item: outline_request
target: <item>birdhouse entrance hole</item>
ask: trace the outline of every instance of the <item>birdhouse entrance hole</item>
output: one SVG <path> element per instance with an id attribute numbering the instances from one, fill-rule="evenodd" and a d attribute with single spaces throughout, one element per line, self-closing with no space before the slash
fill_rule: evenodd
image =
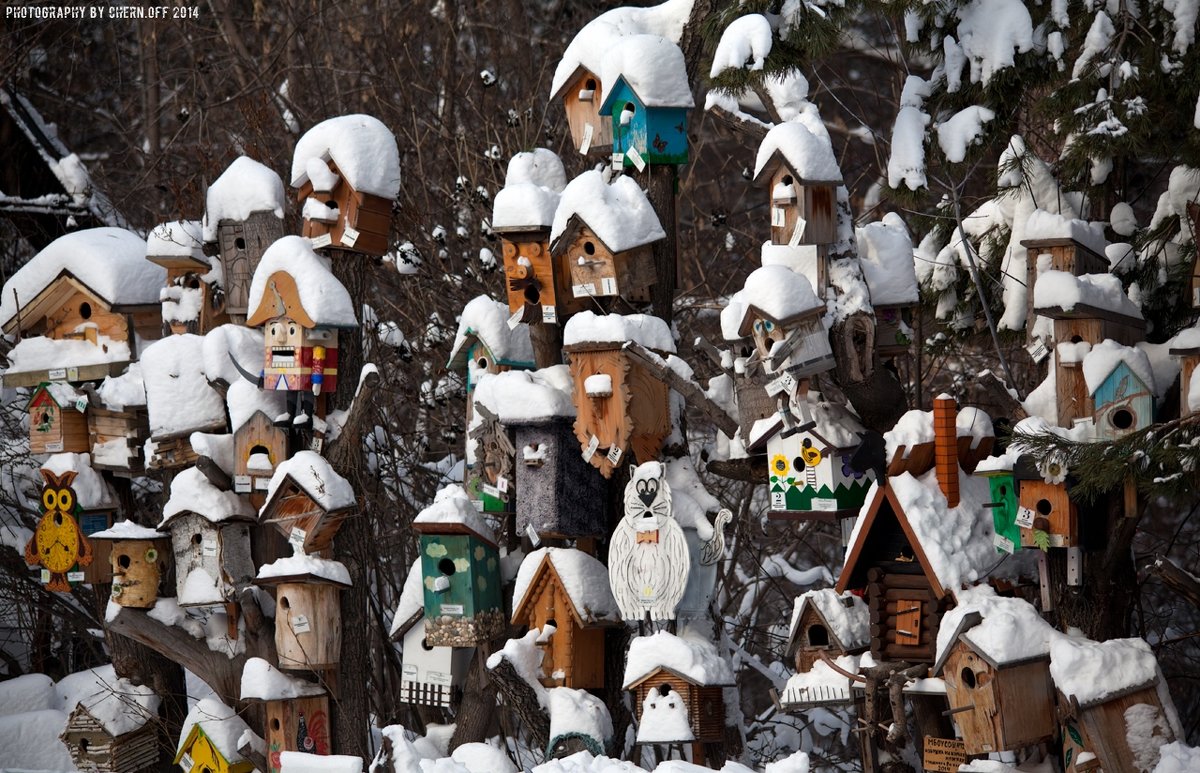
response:
<path id="1" fill-rule="evenodd" d="M 961 681 L 963 685 L 969 689 L 975 688 L 976 684 L 976 678 L 973 670 L 968 667 L 963 667 L 961 674 Z"/>
<path id="2" fill-rule="evenodd" d="M 524 296 L 527 302 L 535 305 L 540 303 L 540 288 L 533 283 L 531 283 L 524 289 Z"/>
<path id="3" fill-rule="evenodd" d="M 235 240 L 235 245 L 236 249 L 240 250 L 244 250 L 246 247 L 246 243 L 244 237 L 237 237 Z"/>
<path id="4" fill-rule="evenodd" d="M 816 624 L 809 627 L 808 632 L 808 642 L 810 646 L 820 646 L 824 647 L 829 645 L 829 639 L 828 632 L 824 626 Z"/>
<path id="5" fill-rule="evenodd" d="M 280 730 L 281 726 L 280 720 L 277 718 L 272 718 L 271 723 L 271 728 L 274 732 Z"/>
<path id="6" fill-rule="evenodd" d="M 281 596 L 279 601 L 279 605 L 284 609 L 290 609 L 290 602 L 286 596 Z"/>
<path id="7" fill-rule="evenodd" d="M 1123 408 L 1112 413 L 1110 417 L 1110 421 L 1114 427 L 1120 430 L 1125 430 L 1131 428 L 1134 423 L 1134 416 L 1130 410 Z"/>
<path id="8" fill-rule="evenodd" d="M 202 542 L 202 537 L 199 533 L 192 535 L 192 540 L 193 544 L 198 545 Z"/>
<path id="9" fill-rule="evenodd" d="M 595 246 L 590 240 L 584 243 L 583 249 L 585 253 L 589 255 L 595 255 Z"/>
<path id="10" fill-rule="evenodd" d="M 432 651 L 433 647 L 428 643 L 428 639 L 423 637 L 421 641 L 421 646 L 423 650 L 428 651 Z"/>
<path id="11" fill-rule="evenodd" d="M 595 79 L 588 78 L 586 81 L 585 87 L 587 90 L 594 91 L 596 90 L 597 86 Z"/>
<path id="12" fill-rule="evenodd" d="M 85 320 L 90 318 L 92 314 L 92 308 L 88 302 L 83 302 L 80 307 L 80 316 Z"/>
<path id="13" fill-rule="evenodd" d="M 86 754 L 88 751 L 89 746 L 89 742 L 87 738 L 81 738 L 79 741 L 79 745 L 81 753 Z"/>
<path id="14" fill-rule="evenodd" d="M 660 695 L 664 697 L 668 695 L 671 690 L 671 686 L 667 683 L 663 683 L 657 688 Z"/>
<path id="15" fill-rule="evenodd" d="M 131 562 L 130 557 L 126 554 L 121 554 L 118 558 L 118 563 L 121 568 L 128 568 Z"/>
<path id="16" fill-rule="evenodd" d="M 438 568 L 441 573 L 446 576 L 450 576 L 454 575 L 456 571 L 455 562 L 449 558 L 442 558 L 438 564 Z"/>
<path id="17" fill-rule="evenodd" d="M 1052 512 L 1053 508 L 1052 504 L 1046 499 L 1039 499 L 1036 505 L 1036 509 L 1039 514 L 1048 516 Z"/>

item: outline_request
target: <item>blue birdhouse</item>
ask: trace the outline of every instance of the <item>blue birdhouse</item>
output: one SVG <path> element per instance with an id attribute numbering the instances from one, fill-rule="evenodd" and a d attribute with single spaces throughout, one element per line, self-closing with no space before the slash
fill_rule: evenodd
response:
<path id="1" fill-rule="evenodd" d="M 601 83 L 606 85 L 600 114 L 612 117 L 613 155 L 621 154 L 624 166 L 640 168 L 638 157 L 647 164 L 685 164 L 688 160 L 687 116 L 694 105 L 682 53 L 674 43 L 654 35 L 633 35 L 625 38 L 609 52 L 603 63 Z"/>
<path id="2" fill-rule="evenodd" d="M 1095 407 L 1094 417 L 1097 435 L 1101 439 L 1114 440 L 1147 427 L 1154 421 L 1154 396 L 1152 386 L 1147 384 L 1142 376 L 1126 361 L 1118 361 L 1112 369 L 1091 391 Z"/>

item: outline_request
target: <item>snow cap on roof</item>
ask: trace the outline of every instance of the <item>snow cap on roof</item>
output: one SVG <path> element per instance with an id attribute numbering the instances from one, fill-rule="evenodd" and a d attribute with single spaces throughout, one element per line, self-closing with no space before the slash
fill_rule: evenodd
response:
<path id="1" fill-rule="evenodd" d="M 421 559 L 417 558 L 412 564 L 406 576 L 393 618 L 389 634 L 394 637 L 403 625 L 411 620 L 423 611 L 424 605 L 423 595 L 424 589 L 422 580 Z"/>
<path id="2" fill-rule="evenodd" d="M 282 578 L 307 578 L 351 588 L 352 582 L 347 568 L 340 562 L 297 551 L 293 555 L 284 557 L 262 566 L 257 573 L 257 579 L 262 584 L 269 584 Z"/>
<path id="3" fill-rule="evenodd" d="M 781 158 L 801 181 L 810 182 L 842 183 L 843 177 L 828 139 L 813 132 L 801 121 L 795 120 L 777 124 L 770 129 L 760 144 L 756 158 L 754 177 L 757 183 L 762 184 L 760 177 L 773 157 L 778 153 Z"/>
<path id="4" fill-rule="evenodd" d="M 261 412 L 270 420 L 286 411 L 287 393 L 278 391 L 259 389 L 255 384 L 240 377 L 230 384 L 226 392 L 226 401 L 230 418 L 230 432 L 235 433 L 257 413 Z M 261 337 L 260 333 L 258 351 L 262 353 Z M 249 370 L 251 364 L 238 360 Z M 259 365 L 252 366 L 257 370 Z"/>
<path id="5" fill-rule="evenodd" d="M 601 63 L 602 110 L 607 112 L 608 104 L 614 93 L 618 79 L 623 80 L 632 90 L 646 107 L 693 108 L 694 102 L 687 78 L 686 64 L 682 51 L 675 43 L 660 36 L 643 34 L 623 37 L 608 50 Z"/>
<path id="6" fill-rule="evenodd" d="M 1125 346 L 1109 339 L 1093 346 L 1083 359 L 1082 369 L 1089 395 L 1094 395 L 1120 362 L 1124 362 L 1145 385 L 1152 394 L 1156 393 L 1154 373 L 1147 355 L 1141 348 Z"/>
<path id="7" fill-rule="evenodd" d="M 183 724 L 177 756 L 184 752 L 184 746 L 193 728 L 198 725 L 200 729 L 213 744 L 224 759 L 231 764 L 244 760 L 238 748 L 243 735 L 247 734 L 253 739 L 252 744 L 258 751 L 265 751 L 265 744 L 251 730 L 244 720 L 230 708 L 215 698 L 210 697 L 199 700 L 189 712 Z"/>
<path id="8" fill-rule="evenodd" d="M 485 373 L 476 386 L 474 394 L 474 404 L 485 408 L 498 417 L 499 421 L 505 424 L 531 424 L 557 417 L 574 417 L 576 412 L 572 397 L 572 384 L 568 366 L 556 365 L 536 371 L 522 371 L 512 370 L 496 374 Z"/>
<path id="9" fill-rule="evenodd" d="M 344 328 L 358 327 L 354 305 L 347 290 L 331 271 L 329 260 L 317 254 L 308 239 L 290 234 L 274 242 L 265 252 L 253 276 L 247 305 L 253 316 L 262 303 L 275 300 L 264 298 L 271 276 L 281 271 L 289 275 L 295 282 L 303 312 L 317 325 Z"/>
<path id="10" fill-rule="evenodd" d="M 632 177 L 620 176 L 610 185 L 606 184 L 600 171 L 590 170 L 572 180 L 563 191 L 553 219 L 550 241 L 552 246 L 565 231 L 572 217 L 576 217 L 590 228 L 609 250 L 615 253 L 623 252 L 662 239 L 666 235 L 653 208 L 645 194 Z"/>
<path id="11" fill-rule="evenodd" d="M 997 596 L 989 584 L 965 589 L 956 594 L 956 606 L 943 617 L 937 640 L 935 675 L 939 672 L 950 649 L 956 640 L 963 640 L 995 667 L 1002 667 L 1036 658 L 1049 656 L 1052 641 L 1062 635 L 1044 620 L 1032 605 L 1020 598 Z"/>
<path id="12" fill-rule="evenodd" d="M 533 582 L 544 562 L 551 564 L 562 582 L 562 586 L 579 616 L 585 624 L 607 619 L 620 620 L 619 610 L 611 591 L 607 567 L 597 559 L 579 550 L 567 548 L 543 548 L 534 551 L 525 557 L 518 572 L 513 593 L 513 604 L 514 612 L 522 606 Z"/>
<path id="13" fill-rule="evenodd" d="M 254 212 L 267 211 L 282 219 L 284 215 L 285 194 L 281 177 L 270 168 L 246 156 L 241 156 L 233 161 L 227 169 L 209 186 L 206 196 L 206 209 L 203 221 L 203 240 L 210 242 L 216 241 L 218 226 L 221 220 L 246 221 Z"/>
<path id="14" fill-rule="evenodd" d="M 356 191 L 389 199 L 396 198 L 401 183 L 398 147 L 393 133 L 379 120 L 371 116 L 356 114 L 331 118 L 316 125 L 306 132 L 297 143 L 293 158 L 291 174 L 291 187 L 299 189 L 308 181 L 309 174 L 307 170 L 310 159 L 331 160 L 336 164 L 340 173 Z"/>
<path id="15" fill-rule="evenodd" d="M 77 231 L 63 235 L 49 244 L 12 275 L 4 285 L 0 302 L 0 326 L 7 325 L 16 315 L 19 303 L 26 306 L 64 271 L 69 272 L 106 302 L 113 305 L 155 304 L 159 302 L 159 292 L 166 282 L 166 269 L 146 260 L 146 241 L 131 231 L 118 228 L 102 227 Z M 37 320 L 23 320 L 31 324 Z"/>
<path id="16" fill-rule="evenodd" d="M 566 176 L 563 164 L 559 156 L 548 148 L 536 148 L 532 151 L 520 152 L 511 157 L 506 170 L 505 186 L 527 183 L 548 189 L 555 192 L 561 192 L 566 186 Z"/>
<path id="17" fill-rule="evenodd" d="M 286 478 L 290 478 L 317 504 L 326 511 L 343 510 L 354 506 L 356 502 L 355 493 L 351 484 L 333 469 L 328 460 L 313 451 L 303 450 L 277 465 L 268 486 L 266 498 L 269 501 Z"/>
<path id="18" fill-rule="evenodd" d="M 564 687 L 558 687 L 547 691 L 550 726 L 549 736 L 552 740 L 566 734 L 580 734 L 594 739 L 604 745 L 611 739 L 614 731 L 610 714 L 604 702 L 584 690 Z"/>
<path id="19" fill-rule="evenodd" d="M 190 467 L 175 476 L 170 486 L 170 496 L 163 510 L 163 518 L 159 525 L 160 528 L 168 524 L 175 516 L 185 513 L 196 513 L 214 524 L 235 518 L 243 520 L 254 518 L 254 510 L 234 492 L 221 490 L 215 487 L 198 468 Z"/>
<path id="20" fill-rule="evenodd" d="M 319 685 L 282 672 L 263 658 L 254 657 L 246 660 L 241 676 L 240 693 L 240 700 L 281 700 L 325 695 L 325 690 Z"/>
<path id="21" fill-rule="evenodd" d="M 781 323 L 807 313 L 815 312 L 824 308 L 824 304 L 818 299 L 810 283 L 804 276 L 779 265 L 767 265 L 756 269 L 746 278 L 743 288 L 733 295 L 721 314 L 722 335 L 727 340 L 740 340 L 750 334 L 752 308 Z"/>
<path id="22" fill-rule="evenodd" d="M 866 605 L 862 598 L 849 592 L 839 594 L 831 588 L 809 590 L 795 599 L 788 635 L 789 649 L 793 646 L 797 632 L 797 626 L 805 609 L 811 605 L 819 612 L 831 629 L 830 632 L 842 646 L 848 651 L 864 648 L 869 645 L 869 617 Z"/>
<path id="23" fill-rule="evenodd" d="M 188 257 L 206 263 L 210 262 L 203 252 L 203 238 L 199 221 L 181 220 L 162 223 L 153 228 L 146 240 L 146 257 L 168 256 L 175 257 Z"/>
<path id="24" fill-rule="evenodd" d="M 456 336 L 447 367 L 459 369 L 466 368 L 467 346 L 472 338 L 478 339 L 489 351 L 496 364 L 503 364 L 532 367 L 534 360 L 528 324 L 511 327 L 507 324 L 509 313 L 507 304 L 494 300 L 486 295 L 479 295 L 466 304 L 461 313 Z"/>
<path id="25" fill-rule="evenodd" d="M 1055 270 L 1042 271 L 1037 279 L 1034 290 L 1034 304 L 1036 309 L 1057 308 L 1069 312 L 1080 304 L 1142 320 L 1141 308 L 1123 291 L 1120 279 L 1112 274 L 1090 274 L 1077 277 L 1068 272 Z"/>
<path id="26" fill-rule="evenodd" d="M 147 401 L 151 438 L 187 432 L 225 426 L 225 405 L 220 394 L 210 386 L 205 376 L 202 352 L 203 338 L 193 334 L 179 334 L 165 337 L 147 346 L 140 358 Z"/>
<path id="27" fill-rule="evenodd" d="M 116 738 L 139 729 L 156 716 L 161 698 L 148 686 L 139 686 L 124 678 L 108 679 L 109 672 L 97 669 L 83 673 L 92 675 L 93 678 L 83 677 L 84 682 L 76 685 L 77 704 L 63 706 L 69 713 L 78 706 L 85 710 L 102 725 L 106 733 Z"/>
<path id="28" fill-rule="evenodd" d="M 128 520 L 124 520 L 116 523 L 108 529 L 88 535 L 90 539 L 127 540 L 145 540 L 164 539 L 169 537 L 168 533 L 160 532 L 155 529 L 149 528 Z"/>
<path id="29" fill-rule="evenodd" d="M 719 655 L 715 645 L 706 639 L 694 638 L 685 634 L 677 636 L 666 632 L 660 632 L 653 635 L 634 638 L 630 643 L 623 681 L 624 689 L 630 689 L 631 685 L 661 667 L 670 669 L 697 685 L 702 686 L 732 685 L 735 681 L 729 663 Z"/>
<path id="30" fill-rule="evenodd" d="M 114 492 L 98 471 L 93 468 L 90 453 L 61 453 L 52 455 L 40 467 L 59 477 L 67 471 L 76 471 L 71 487 L 74 491 L 77 504 L 85 510 L 113 507 L 117 504 Z"/>
<path id="31" fill-rule="evenodd" d="M 1102 642 L 1064 636 L 1060 636 L 1050 643 L 1050 672 L 1055 685 L 1068 699 L 1075 698 L 1084 709 L 1119 693 L 1156 684 L 1160 677 L 1157 660 L 1148 643 L 1140 638 L 1119 639 Z"/>
<path id="32" fill-rule="evenodd" d="M 560 200 L 559 193 L 548 188 L 528 183 L 515 183 L 507 185 L 496 194 L 493 201 L 492 228 L 502 231 L 514 231 L 521 230 L 542 231 L 551 226 Z"/>
<path id="33" fill-rule="evenodd" d="M 648 349 L 672 353 L 676 351 L 670 327 L 660 318 L 644 314 L 634 314 L 624 315 L 616 314 L 598 315 L 589 310 L 578 313 L 569 319 L 564 329 L 564 346 L 588 343 L 605 343 L 622 344 L 629 341 L 635 342 Z"/>
<path id="34" fill-rule="evenodd" d="M 881 222 L 871 223 L 855 229 L 860 265 L 869 289 L 872 306 L 907 305 L 915 304 L 920 300 L 914 261 L 913 245 L 907 228 L 896 213 L 888 213 Z"/>
<path id="35" fill-rule="evenodd" d="M 494 532 L 471 502 L 470 497 L 460 485 L 452 484 L 439 490 L 435 495 L 434 502 L 419 513 L 412 523 L 419 525 L 417 531 L 426 531 L 419 526 L 434 527 L 439 524 L 452 524 L 464 526 L 489 543 L 495 544 L 496 539 Z"/>
<path id="36" fill-rule="evenodd" d="M 1023 235 L 1023 241 L 1058 239 L 1071 239 L 1083 245 L 1100 256 L 1105 256 L 1108 244 L 1103 234 L 1102 224 L 1092 224 L 1082 220 L 1070 218 L 1063 215 L 1036 208 L 1025 220 Z"/>

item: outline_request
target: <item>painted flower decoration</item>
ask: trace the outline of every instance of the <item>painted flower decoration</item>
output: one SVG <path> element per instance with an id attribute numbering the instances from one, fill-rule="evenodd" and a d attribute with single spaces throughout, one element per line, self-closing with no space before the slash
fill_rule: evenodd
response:
<path id="1" fill-rule="evenodd" d="M 787 457 L 782 454 L 777 454 L 770 460 L 770 469 L 773 474 L 779 477 L 785 476 L 789 471 L 789 463 Z"/>
<path id="2" fill-rule="evenodd" d="M 865 473 L 861 471 L 854 470 L 850 465 L 850 455 L 841 455 L 842 467 L 842 475 L 848 478 L 852 477 L 856 480 L 861 479 Z"/>
<path id="3" fill-rule="evenodd" d="M 1068 470 L 1065 464 L 1052 457 L 1046 459 L 1039 463 L 1039 471 L 1042 476 L 1044 481 L 1048 484 L 1058 484 L 1063 483 L 1066 479 L 1068 474 Z"/>

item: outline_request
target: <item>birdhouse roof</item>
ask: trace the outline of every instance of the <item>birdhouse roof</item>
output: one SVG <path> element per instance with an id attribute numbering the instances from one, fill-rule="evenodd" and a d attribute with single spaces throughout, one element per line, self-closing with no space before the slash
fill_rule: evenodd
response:
<path id="1" fill-rule="evenodd" d="M 871 303 L 875 307 L 916 305 L 919 301 L 919 292 L 915 268 L 913 246 L 907 227 L 896 213 L 888 213 L 881 222 L 870 223 L 855 229 L 860 266 L 869 290 Z"/>
<path id="2" fill-rule="evenodd" d="M 470 344 L 477 340 L 485 346 L 496 364 L 525 368 L 533 368 L 534 360 L 528 324 L 511 327 L 507 324 L 509 313 L 507 304 L 496 301 L 486 295 L 480 295 L 468 302 L 461 312 L 456 336 L 447 367 L 458 370 L 466 369 Z"/>
<path id="3" fill-rule="evenodd" d="M 1100 642 L 1074 637 L 1060 636 L 1052 640 L 1050 648 L 1050 673 L 1057 689 L 1070 700 L 1077 701 L 1080 707 L 1086 709 L 1159 683 L 1160 675 L 1157 660 L 1150 646 L 1143 638 L 1118 639 Z"/>
<path id="4" fill-rule="evenodd" d="M 1143 319 L 1140 307 L 1125 292 L 1118 277 L 1112 274 L 1086 274 L 1078 277 L 1066 271 L 1046 270 L 1038 275 L 1034 289 L 1034 304 L 1036 313 L 1054 318 L 1099 318 L 1122 322 L 1129 320 L 1139 321 Z"/>
<path id="5" fill-rule="evenodd" d="M 580 734 L 596 740 L 602 746 L 612 738 L 614 732 L 611 717 L 607 707 L 602 700 L 582 689 L 561 687 L 547 690 L 548 710 L 550 717 L 550 738 L 554 739 L 567 734 Z"/>
<path id="6" fill-rule="evenodd" d="M 59 682 L 57 690 L 63 701 L 63 707 L 72 713 L 72 720 L 78 710 L 82 710 L 98 722 L 110 736 L 116 738 L 140 729 L 152 718 L 156 719 L 160 698 L 151 687 L 135 685 L 127 679 L 117 677 L 110 666 L 83 671 L 70 675 Z"/>
<path id="7" fill-rule="evenodd" d="M 726 340 L 739 340 L 750 335 L 755 318 L 766 318 L 777 324 L 786 324 L 801 317 L 822 312 L 826 306 L 817 297 L 810 282 L 802 275 L 778 265 L 757 268 L 747 276 L 743 288 L 732 296 L 721 314 L 722 333 Z"/>
<path id="8" fill-rule="evenodd" d="M 614 98 L 619 91 L 618 85 L 622 80 L 646 108 L 693 108 L 695 104 L 687 77 L 686 63 L 682 51 L 674 42 L 657 35 L 640 34 L 621 37 L 603 57 L 600 70 L 602 113 L 609 112 Z"/>
<path id="9" fill-rule="evenodd" d="M 327 693 L 321 685 L 284 673 L 263 658 L 253 657 L 247 659 L 243 667 L 240 685 L 240 699 L 244 701 L 272 701 L 321 696 Z"/>
<path id="10" fill-rule="evenodd" d="M 1103 234 L 1103 227 L 1078 219 L 1069 218 L 1059 214 L 1036 208 L 1025 220 L 1021 246 L 1028 248 L 1069 244 L 1073 244 L 1093 254 L 1099 261 L 1107 262 L 1106 251 L 1108 244 Z"/>
<path id="11" fill-rule="evenodd" d="M 1061 634 L 1045 621 L 1031 604 L 1019 598 L 997 596 L 990 586 L 983 585 L 963 590 L 957 595 L 955 608 L 944 615 L 940 625 L 937 643 L 937 659 L 932 672 L 935 677 L 940 674 L 956 642 L 961 641 L 995 669 L 1007 667 L 1034 660 L 1049 658 L 1051 642 Z"/>
<path id="12" fill-rule="evenodd" d="M 203 239 L 200 221 L 181 220 L 162 223 L 152 229 L 146 241 L 146 258 L 163 266 L 183 265 L 207 272 L 211 267 L 210 259 L 203 252 Z"/>
<path id="13" fill-rule="evenodd" d="M 267 501 L 259 512 L 262 516 L 270 512 L 276 493 L 286 480 L 292 482 L 316 505 L 327 513 L 353 508 L 357 502 L 353 486 L 332 468 L 328 460 L 313 451 L 301 450 L 288 459 L 277 464 L 267 489 Z"/>
<path id="14" fill-rule="evenodd" d="M 844 405 L 822 400 L 819 392 L 809 391 L 807 398 L 808 406 L 814 425 L 811 429 L 797 433 L 802 437 L 810 434 L 825 448 L 844 450 L 856 448 L 861 442 L 860 434 L 866 431 L 860 420 Z M 746 440 L 748 451 L 765 451 L 768 442 L 783 429 L 783 421 L 777 414 L 755 422 L 750 435 Z"/>
<path id="15" fill-rule="evenodd" d="M 771 128 L 760 143 L 756 158 L 754 173 L 754 185 L 765 186 L 779 164 L 786 164 L 796 178 L 796 184 L 813 184 L 840 185 L 844 180 L 828 137 L 815 133 L 802 121 L 798 119 L 780 123 Z"/>
<path id="16" fill-rule="evenodd" d="M 248 307 L 251 311 L 246 323 L 250 327 L 260 326 L 270 319 L 285 315 L 309 328 L 319 326 L 342 328 L 354 328 L 358 326 L 354 305 L 346 288 L 332 273 L 329 260 L 317 254 L 308 239 L 293 235 L 276 240 L 265 252 L 253 276 L 248 298 Z"/>
<path id="17" fill-rule="evenodd" d="M 348 570 L 341 562 L 327 559 L 297 551 L 293 555 L 281 558 L 260 567 L 256 577 L 256 585 L 274 585 L 286 583 L 332 584 L 347 588 L 353 585 Z"/>
<path id="18" fill-rule="evenodd" d="M 496 416 L 499 421 L 506 425 L 525 425 L 542 423 L 558 417 L 575 417 L 576 410 L 571 398 L 572 384 L 568 367 L 564 365 L 556 365 L 536 371 L 524 371 L 512 370 L 495 374 L 484 374 L 476 386 L 473 397 L 475 406 L 484 408 Z"/>
<path id="19" fill-rule="evenodd" d="M 1179 356 L 1200 354 L 1200 327 L 1190 327 L 1179 332 L 1170 342 L 1170 348 L 1169 353 L 1174 356 Z"/>
<path id="20" fill-rule="evenodd" d="M 531 617 L 530 604 L 535 603 L 536 594 L 543 581 L 554 582 L 565 591 L 570 601 L 576 622 L 581 626 L 588 626 L 603 622 L 613 622 L 621 620 L 619 610 L 610 588 L 607 567 L 595 558 L 581 551 L 567 548 L 543 548 L 526 555 L 517 574 L 513 595 L 513 622 Z"/>
<path id="21" fill-rule="evenodd" d="M 414 623 L 422 617 L 424 606 L 424 588 L 422 578 L 421 561 L 419 557 L 412 563 L 406 576 L 393 618 L 389 636 L 394 640 L 405 634 Z"/>
<path id="22" fill-rule="evenodd" d="M 192 746 L 201 731 L 206 736 L 227 764 L 233 764 L 244 760 L 239 748 L 239 742 L 247 735 L 256 751 L 265 752 L 265 744 L 250 728 L 245 721 L 230 708 L 215 698 L 205 698 L 200 700 L 191 708 L 184 722 L 174 763 L 178 764 L 183 755 Z"/>
<path id="23" fill-rule="evenodd" d="M 307 131 L 298 141 L 294 152 L 291 171 L 291 188 L 300 189 L 308 180 L 308 163 L 310 159 L 332 160 L 340 173 L 355 191 L 390 199 L 398 194 L 401 182 L 398 148 L 394 134 L 378 119 L 367 115 L 355 114 L 332 118 L 319 123 Z"/>
<path id="24" fill-rule="evenodd" d="M 73 292 L 72 286 L 80 286 L 109 308 L 159 305 L 159 291 L 166 283 L 166 270 L 145 260 L 146 241 L 131 231 L 119 228 L 103 227 L 72 232 L 58 238 L 39 252 L 5 282 L 0 300 L 0 326 L 8 333 L 31 330 L 55 307 L 60 294 Z"/>
<path id="25" fill-rule="evenodd" d="M 843 651 L 848 652 L 867 648 L 870 639 L 868 610 L 862 598 L 846 592 L 840 594 L 832 588 L 809 590 L 795 599 L 789 630 L 787 650 L 789 654 L 794 653 L 797 645 L 798 625 L 806 610 L 812 607 L 822 619 L 828 631 Z"/>
<path id="26" fill-rule="evenodd" d="M 254 510 L 234 492 L 219 490 L 197 467 L 189 467 L 174 477 L 171 483 L 170 496 L 163 510 L 163 518 L 159 525 L 160 529 L 168 525 L 178 516 L 189 514 L 198 515 L 212 523 L 236 520 L 254 520 Z"/>
<path id="27" fill-rule="evenodd" d="M 29 399 L 28 406 L 33 407 L 41 403 L 43 399 L 49 399 L 60 408 L 74 408 L 76 401 L 82 399 L 86 400 L 86 394 L 66 382 L 43 382 L 36 387 Z"/>
<path id="28" fill-rule="evenodd" d="M 570 347 L 591 344 L 613 344 L 620 345 L 630 341 L 657 352 L 672 353 L 676 351 L 673 337 L 669 326 L 660 318 L 644 314 L 610 314 L 600 315 L 588 310 L 572 315 L 564 328 L 564 347 Z"/>
<path id="29" fill-rule="evenodd" d="M 117 541 L 130 540 L 157 540 L 169 538 L 169 534 L 147 527 L 128 520 L 124 520 L 116 523 L 108 529 L 90 534 L 88 539 L 113 540 Z"/>
<path id="30" fill-rule="evenodd" d="M 504 186 L 493 198 L 492 229 L 499 233 L 529 231 L 545 231 L 550 229 L 562 192 L 566 185 L 565 171 L 561 160 L 554 152 L 544 148 L 538 148 L 532 151 L 518 153 L 509 160 Z"/>
<path id="31" fill-rule="evenodd" d="M 511 157 L 506 169 L 505 187 L 518 184 L 531 184 L 549 189 L 554 192 L 561 192 L 567 184 L 566 173 L 561 159 L 553 150 L 540 147 L 530 151 L 519 152 Z"/>
<path id="32" fill-rule="evenodd" d="M 432 504 L 421 511 L 413 521 L 414 529 L 421 533 L 436 534 L 447 534 L 466 533 L 471 534 L 494 546 L 496 541 L 494 532 L 474 506 L 466 492 L 460 485 L 451 484 L 438 491 Z"/>
<path id="33" fill-rule="evenodd" d="M 212 242 L 217 241 L 217 229 L 220 221 L 245 221 L 255 212 L 267 211 L 282 219 L 284 215 L 285 195 L 282 181 L 279 175 L 268 167 L 246 156 L 241 156 L 233 161 L 209 187 L 206 193 L 206 205 L 202 231 L 203 241 Z"/>
<path id="34" fill-rule="evenodd" d="M 623 690 L 630 690 L 661 669 L 667 670 L 695 686 L 728 686 L 734 683 L 733 671 L 727 661 L 720 656 L 715 645 L 707 640 L 660 632 L 649 636 L 635 637 L 630 643 L 623 680 Z"/>
<path id="35" fill-rule="evenodd" d="M 621 176 L 608 185 L 599 171 L 589 170 L 574 178 L 563 191 L 554 215 L 550 237 L 552 253 L 559 255 L 573 237 L 573 229 L 582 224 L 587 226 L 611 253 L 621 253 L 665 238 L 666 234 L 653 207 L 642 189 L 632 177 Z"/>
<path id="36" fill-rule="evenodd" d="M 886 454 L 888 461 L 893 458 L 900 447 L 911 449 L 915 446 L 935 442 L 934 420 L 932 411 L 913 409 L 905 413 L 884 435 Z M 989 415 L 978 407 L 965 407 L 958 411 L 956 417 L 956 438 L 972 437 L 971 448 L 977 448 L 983 439 L 995 436 L 994 427 Z"/>
<path id="37" fill-rule="evenodd" d="M 90 454 L 86 453 L 62 453 L 51 455 L 39 468 L 56 476 L 60 476 L 69 471 L 76 473 L 71 483 L 77 504 L 84 510 L 97 510 L 117 508 L 117 497 L 111 486 L 98 471 L 93 468 Z"/>
<path id="38" fill-rule="evenodd" d="M 140 362 L 148 412 L 150 435 L 155 439 L 178 437 L 198 431 L 224 430 L 226 426 L 226 406 L 221 394 L 211 387 L 204 371 L 203 338 L 193 334 L 179 334 L 165 337 L 149 345 L 141 354 Z"/>
<path id="39" fill-rule="evenodd" d="M 1093 346 L 1083 359 L 1082 369 L 1089 395 L 1093 396 L 1113 375 L 1121 371 L 1122 366 L 1141 383 L 1141 389 L 1129 390 L 1135 392 L 1144 390 L 1155 395 L 1155 383 L 1154 374 L 1149 358 L 1140 348 L 1125 346 L 1110 339 Z"/>

